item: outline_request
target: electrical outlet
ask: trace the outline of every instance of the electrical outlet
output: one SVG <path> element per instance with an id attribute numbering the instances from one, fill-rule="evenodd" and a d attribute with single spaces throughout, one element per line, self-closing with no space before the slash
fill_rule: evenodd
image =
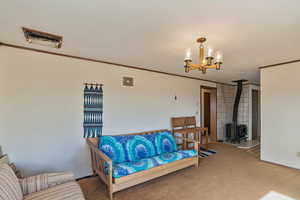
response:
<path id="1" fill-rule="evenodd" d="M 300 152 L 297 152 L 297 157 L 300 157 Z"/>

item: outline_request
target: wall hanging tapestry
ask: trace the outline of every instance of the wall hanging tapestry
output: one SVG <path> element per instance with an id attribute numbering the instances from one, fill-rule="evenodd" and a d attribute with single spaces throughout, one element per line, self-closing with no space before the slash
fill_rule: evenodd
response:
<path id="1" fill-rule="evenodd" d="M 103 124 L 102 120 L 103 110 L 103 93 L 102 84 L 90 84 L 86 83 L 84 89 L 84 121 L 83 125 L 84 129 L 84 138 L 95 137 L 100 137 L 102 134 L 102 130 Z"/>

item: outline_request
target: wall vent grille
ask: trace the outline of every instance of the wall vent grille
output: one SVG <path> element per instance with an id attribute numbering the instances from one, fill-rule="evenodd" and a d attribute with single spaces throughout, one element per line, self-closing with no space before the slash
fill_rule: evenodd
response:
<path id="1" fill-rule="evenodd" d="M 62 36 L 52 34 L 27 28 L 23 27 L 22 29 L 27 42 L 40 45 L 45 46 L 56 48 L 61 48 L 62 44 L 63 38 Z"/>

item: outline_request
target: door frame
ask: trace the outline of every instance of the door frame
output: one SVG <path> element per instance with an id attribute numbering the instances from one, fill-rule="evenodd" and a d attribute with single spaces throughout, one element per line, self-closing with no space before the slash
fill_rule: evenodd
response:
<path id="1" fill-rule="evenodd" d="M 201 110 L 200 114 L 201 124 L 202 128 L 204 125 L 204 98 L 204 92 L 206 93 L 210 93 L 210 112 L 211 116 L 210 125 L 211 128 L 210 141 L 215 142 L 216 142 L 218 138 L 217 127 L 217 88 L 213 87 L 205 86 L 201 86 L 200 89 L 200 98 Z"/>
<path id="2" fill-rule="evenodd" d="M 252 114 L 251 118 L 252 116 L 252 124 L 251 122 L 252 133 L 251 140 L 254 140 L 254 132 L 256 132 L 256 139 L 255 137 L 256 141 L 259 137 L 259 91 L 254 89 L 251 90 L 251 96 L 252 108 L 251 112 Z M 252 129 L 255 128 L 252 126 L 256 123 L 253 121 L 254 113 L 254 100 L 253 102 L 254 98 L 254 93 L 256 93 L 257 99 L 257 103 L 256 108 L 257 106 L 256 114 L 257 114 L 256 125 L 257 127 L 256 128 L 257 130 Z"/>
<path id="3" fill-rule="evenodd" d="M 260 86 L 256 85 L 249 84 L 249 107 L 248 114 L 249 118 L 248 127 L 248 140 L 252 140 L 252 90 L 257 90 L 258 92 L 258 100 L 259 106 L 258 104 L 259 109 L 258 113 L 259 117 L 258 122 L 258 134 L 260 138 L 261 136 L 261 95 Z"/>

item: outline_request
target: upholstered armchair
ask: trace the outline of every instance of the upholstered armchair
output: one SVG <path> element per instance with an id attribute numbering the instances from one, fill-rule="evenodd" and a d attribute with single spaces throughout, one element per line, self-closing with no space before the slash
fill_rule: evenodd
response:
<path id="1" fill-rule="evenodd" d="M 85 199 L 79 186 L 75 180 L 73 174 L 68 172 L 66 173 L 54 173 L 42 174 L 22 179 L 18 179 L 11 168 L 6 164 L 2 164 L 0 167 L 0 200 L 85 200 Z"/>

